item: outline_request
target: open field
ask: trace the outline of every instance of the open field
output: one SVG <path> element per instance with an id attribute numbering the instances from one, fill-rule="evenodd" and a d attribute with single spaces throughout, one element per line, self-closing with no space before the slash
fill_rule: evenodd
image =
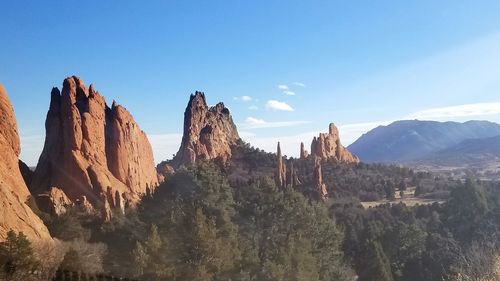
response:
<path id="1" fill-rule="evenodd" d="M 430 199 L 415 197 L 415 187 L 409 187 L 405 192 L 402 199 L 398 191 L 396 192 L 394 200 L 388 200 L 386 199 L 377 201 L 365 202 L 361 202 L 361 203 L 365 209 L 378 206 L 384 204 L 396 204 L 403 203 L 408 206 L 414 206 L 419 204 L 421 205 L 425 204 L 442 203 L 446 200 L 438 199 Z"/>

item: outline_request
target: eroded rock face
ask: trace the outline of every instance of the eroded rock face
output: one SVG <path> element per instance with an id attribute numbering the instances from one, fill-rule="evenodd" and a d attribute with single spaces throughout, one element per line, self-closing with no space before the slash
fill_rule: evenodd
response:
<path id="1" fill-rule="evenodd" d="M 46 124 L 46 137 L 45 144 L 32 180 L 31 189 L 38 194 L 46 193 L 53 187 L 60 189 L 73 203 L 85 198 L 94 206 L 105 206 L 101 198 L 106 198 L 110 206 L 121 208 L 123 199 L 133 205 L 147 189 L 152 189 L 159 185 L 153 159 L 151 146 L 145 134 L 140 129 L 126 109 L 114 103 L 111 108 L 107 107 L 104 97 L 97 92 L 92 85 L 87 89 L 82 80 L 74 76 L 64 79 L 62 93 L 56 88 L 52 89 L 50 108 L 47 115 Z"/>
<path id="2" fill-rule="evenodd" d="M 14 111 L 9 99 L 2 85 L 0 83 L 0 183 L 0 240 L 5 239 L 7 232 L 12 229 L 17 232 L 23 232 L 30 240 L 51 239 L 49 232 L 41 220 L 25 203 L 30 194 L 22 176 L 20 171 L 19 164 L 20 143 Z"/>
<path id="3" fill-rule="evenodd" d="M 138 126 L 129 112 L 124 107 L 114 104 L 108 114 L 107 141 L 106 151 L 107 151 L 108 166 L 113 175 L 136 193 L 145 194 L 148 190 L 151 191 L 158 185 L 158 178 L 154 164 L 154 160 L 152 148 L 146 135 Z"/>
<path id="4" fill-rule="evenodd" d="M 53 187 L 46 193 L 38 195 L 37 200 L 39 208 L 43 210 L 47 211 L 51 214 L 59 216 L 66 213 L 68 209 L 74 206 L 74 204 L 66 195 L 63 191 L 55 187 Z"/>
<path id="5" fill-rule="evenodd" d="M 173 167 L 169 162 L 165 161 L 164 161 L 157 165 L 158 180 L 160 184 L 161 183 L 165 181 L 169 176 L 175 173 L 175 169 Z"/>
<path id="6" fill-rule="evenodd" d="M 223 162 L 227 162 L 231 157 L 231 147 L 236 144 L 240 139 L 235 125 L 230 114 L 229 109 L 225 107 L 223 103 L 219 103 L 212 107 L 208 107 L 206 101 L 204 93 L 197 92 L 191 96 L 184 115 L 184 132 L 181 147 L 172 162 L 174 167 L 191 164 L 199 160 L 219 159 Z"/>
<path id="7" fill-rule="evenodd" d="M 338 130 L 335 124 L 331 123 L 329 127 L 329 134 L 322 133 L 317 137 L 314 138 L 311 145 L 311 155 L 316 158 L 323 160 L 335 159 L 337 161 L 341 163 L 354 164 L 359 163 L 359 159 L 354 155 L 352 154 L 341 144 Z"/>

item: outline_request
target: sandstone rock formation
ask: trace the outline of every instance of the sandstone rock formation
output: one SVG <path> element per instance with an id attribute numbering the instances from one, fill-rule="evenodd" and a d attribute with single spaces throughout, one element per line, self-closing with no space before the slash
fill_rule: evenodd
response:
<path id="1" fill-rule="evenodd" d="M 278 142 L 276 155 L 277 159 L 277 165 L 275 175 L 276 186 L 283 189 L 286 188 L 296 188 L 302 184 L 297 173 L 297 171 L 294 166 L 294 159 L 288 160 L 284 159 L 281 151 L 280 142 Z"/>
<path id="2" fill-rule="evenodd" d="M 309 156 L 309 152 L 306 150 L 305 149 L 304 144 L 305 143 L 301 142 L 300 151 L 300 159 L 302 159 L 302 160 L 307 158 Z"/>
<path id="3" fill-rule="evenodd" d="M 20 143 L 17 128 L 17 124 L 12 106 L 8 97 L 2 85 L 0 83 L 0 157 L 2 160 L 0 162 L 0 240 L 5 239 L 7 232 L 11 229 L 17 232 L 23 232 L 30 240 L 51 239 L 48 230 L 42 222 L 25 203 L 30 194 L 21 174 L 19 166 Z"/>
<path id="4" fill-rule="evenodd" d="M 30 186 L 33 176 L 34 173 L 23 161 L 19 160 L 18 162 L 20 171 L 25 182 L 27 186 Z"/>
<path id="5" fill-rule="evenodd" d="M 48 192 L 43 194 L 38 194 L 37 201 L 39 208 L 54 215 L 61 215 L 67 212 L 67 209 L 75 205 L 66 195 L 60 188 L 52 187 Z"/>
<path id="6" fill-rule="evenodd" d="M 195 94 L 191 95 L 190 100 L 184 114 L 184 132 L 180 149 L 172 161 L 173 166 L 176 168 L 183 165 L 188 165 L 193 163 L 200 159 L 202 160 L 217 159 L 225 163 L 232 157 L 231 147 L 237 144 L 240 140 L 236 127 L 231 117 L 229 109 L 225 107 L 223 103 L 219 103 L 212 107 L 208 107 L 204 93 L 200 92 L 195 92 Z"/>
<path id="7" fill-rule="evenodd" d="M 352 154 L 341 144 L 338 130 L 335 124 L 331 123 L 329 127 L 329 134 L 322 133 L 317 137 L 314 138 L 311 145 L 311 155 L 316 158 L 324 160 L 334 159 L 340 163 L 354 164 L 359 163 L 359 159 L 354 155 Z"/>
<path id="8" fill-rule="evenodd" d="M 277 150 L 277 169 L 275 177 L 276 181 L 276 185 L 281 188 L 285 188 L 287 184 L 287 172 L 286 165 L 284 162 L 280 146 L 280 144 L 278 141 Z"/>
<path id="9" fill-rule="evenodd" d="M 166 178 L 175 173 L 175 169 L 170 164 L 168 161 L 164 161 L 157 165 L 158 180 L 160 184 L 166 180 Z"/>
<path id="10" fill-rule="evenodd" d="M 158 180 L 156 170 L 154 166 L 154 159 L 152 149 L 146 134 L 141 130 L 135 122 L 131 114 L 123 107 L 118 105 L 114 102 L 108 115 L 107 126 L 107 131 L 106 150 L 108 167 L 112 174 L 119 180 L 136 193 L 145 194 L 149 188 L 151 190 L 158 185 Z"/>
<path id="11" fill-rule="evenodd" d="M 38 194 L 48 193 L 53 187 L 59 188 L 73 203 L 86 198 L 92 205 L 101 207 L 106 206 L 102 200 L 105 197 L 111 207 L 120 208 L 124 205 L 123 201 L 133 204 L 149 189 L 155 188 L 158 184 L 151 146 L 145 134 L 140 129 L 128 111 L 114 102 L 111 108 L 107 106 L 104 97 L 97 92 L 92 85 L 87 89 L 82 80 L 74 76 L 64 79 L 62 93 L 56 88 L 52 89 L 50 108 L 47 115 L 46 124 L 46 138 L 44 148 L 34 175 L 31 186 L 32 191 Z"/>
<path id="12" fill-rule="evenodd" d="M 290 167 L 287 170 L 287 178 L 286 176 L 287 187 L 293 188 L 297 188 L 298 186 L 302 184 L 298 176 L 297 171 L 294 166 L 294 160 L 291 160 L 288 166 Z"/>
<path id="13" fill-rule="evenodd" d="M 326 185 L 323 181 L 323 176 L 322 172 L 321 159 L 319 158 L 315 158 L 314 165 L 313 180 L 314 186 L 319 195 L 323 198 L 327 198 L 328 196 L 327 186 Z"/>

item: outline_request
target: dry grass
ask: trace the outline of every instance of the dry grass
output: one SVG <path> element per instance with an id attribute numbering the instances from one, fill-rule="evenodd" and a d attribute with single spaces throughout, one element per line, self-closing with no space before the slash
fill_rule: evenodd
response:
<path id="1" fill-rule="evenodd" d="M 384 204 L 396 204 L 403 203 L 408 206 L 423 205 L 428 204 L 439 203 L 443 203 L 445 200 L 437 199 L 427 199 L 415 197 L 415 187 L 410 187 L 404 192 L 403 199 L 397 191 L 395 195 L 395 200 L 390 201 L 386 199 L 377 201 L 367 202 L 363 202 L 361 203 L 365 209 L 378 206 Z"/>

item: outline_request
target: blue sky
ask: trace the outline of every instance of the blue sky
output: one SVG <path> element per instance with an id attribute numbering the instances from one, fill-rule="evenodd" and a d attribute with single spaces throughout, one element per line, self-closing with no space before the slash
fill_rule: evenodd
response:
<path id="1" fill-rule="evenodd" d="M 204 91 L 210 104 L 223 100 L 230 108 L 242 136 L 253 144 L 267 150 L 274 150 L 277 140 L 282 141 L 286 155 L 297 155 L 300 141 L 309 145 L 312 136 L 327 129 L 330 122 L 338 123 L 344 144 L 352 142 L 362 133 L 378 125 L 401 119 L 457 120 L 482 119 L 500 123 L 500 0 L 468 1 L 464 0 L 354 1 L 271 1 L 69 1 L 18 1 L 0 2 L 0 80 L 7 90 L 16 110 L 23 146 L 22 159 L 34 166 L 43 146 L 45 117 L 52 87 L 61 85 L 64 78 L 70 75 L 80 76 L 87 84 L 93 83 L 110 103 L 114 99 L 127 108 L 150 137 L 157 162 L 170 157 L 179 147 L 183 113 L 190 94 L 196 90 Z"/>

